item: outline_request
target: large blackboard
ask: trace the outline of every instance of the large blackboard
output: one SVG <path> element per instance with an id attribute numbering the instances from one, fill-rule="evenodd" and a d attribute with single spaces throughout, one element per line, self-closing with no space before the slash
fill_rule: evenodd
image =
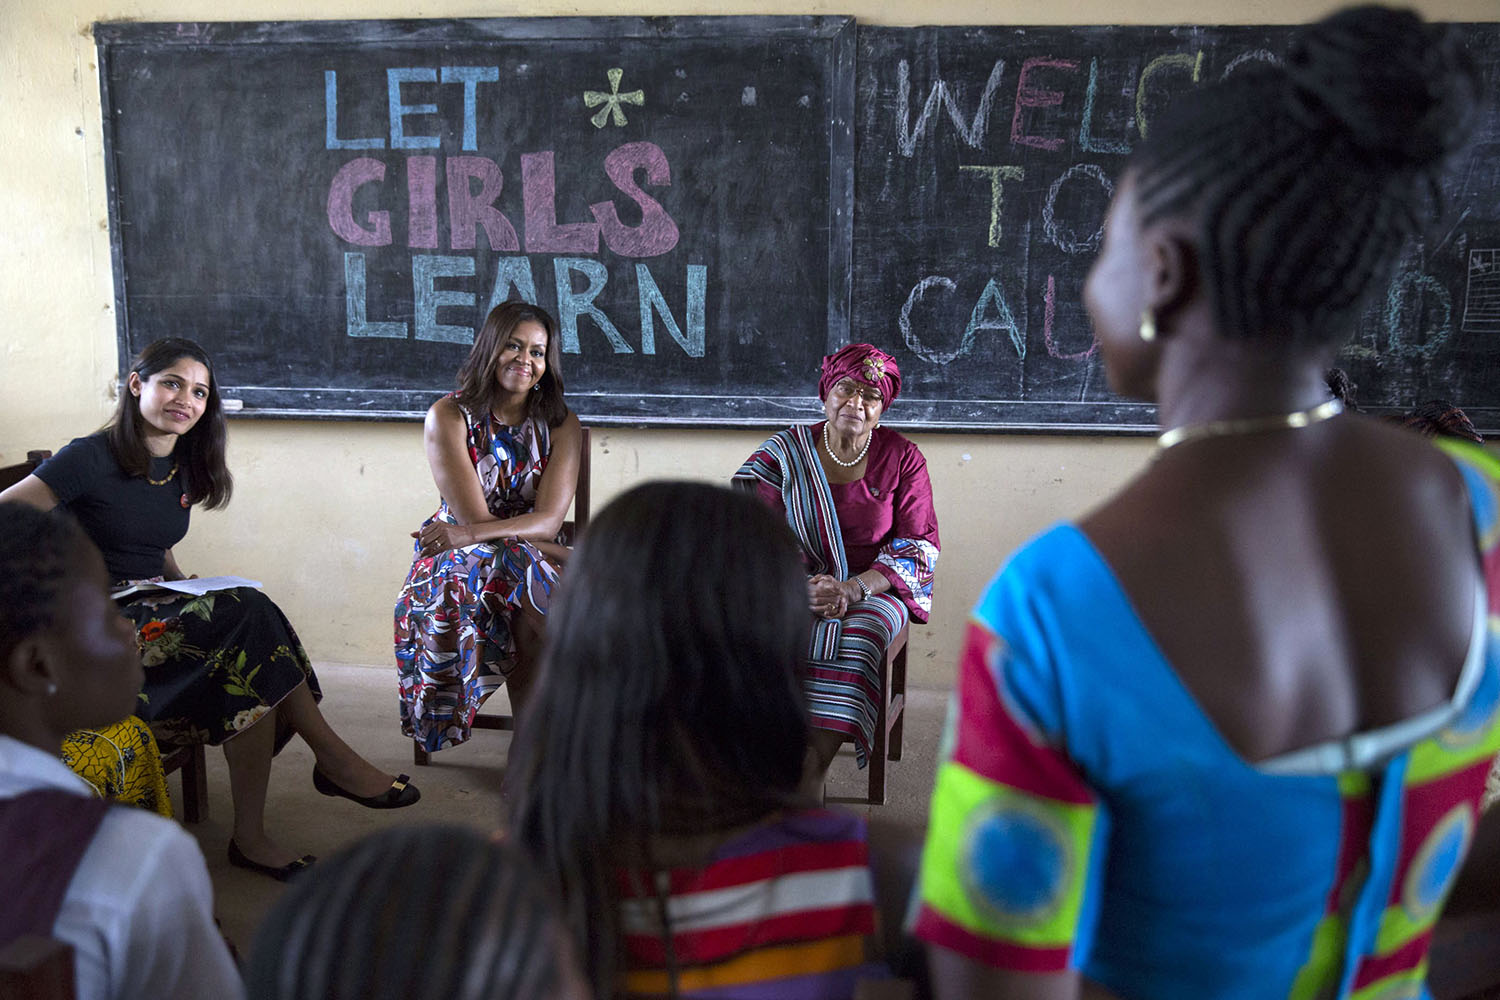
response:
<path id="1" fill-rule="evenodd" d="M 568 399 L 590 422 L 784 422 L 806 409 L 810 374 L 829 347 L 847 341 L 852 205 L 853 23 L 845 18 L 564 19 L 97 25 L 121 358 L 161 335 L 192 336 L 212 353 L 225 393 L 244 414 L 385 417 L 418 415 L 447 389 L 491 303 L 518 294 L 560 316 Z"/>
<path id="2" fill-rule="evenodd" d="M 450 381 L 493 298 L 518 293 L 561 313 L 569 400 L 593 424 L 778 425 L 815 414 L 816 362 L 850 338 L 876 342 L 899 357 L 907 382 L 888 422 L 913 428 L 1141 431 L 1153 425 L 1153 408 L 1110 395 L 1080 300 L 1109 194 L 1129 151 L 1169 99 L 1257 60 L 1281 58 L 1292 27 L 863 27 L 843 18 L 759 17 L 97 25 L 121 359 L 158 335 L 191 335 L 214 353 L 227 394 L 250 416 L 415 417 Z M 1371 307 L 1343 358 L 1367 407 L 1396 410 L 1437 395 L 1457 401 L 1487 430 L 1500 430 L 1500 46 L 1500 24 L 1463 25 L 1491 99 L 1475 143 L 1447 184 L 1455 224 L 1408 250 L 1396 278 Z"/>
<path id="3" fill-rule="evenodd" d="M 1258 60 L 1280 59 L 1295 29 L 1285 27 L 860 27 L 858 57 L 856 207 L 852 336 L 884 345 L 899 358 L 907 382 L 891 420 L 944 428 L 1048 428 L 1095 432 L 1150 428 L 1154 408 L 1120 401 L 1109 392 L 1081 302 L 1083 281 L 1098 248 L 1105 209 L 1128 152 L 1172 97 Z M 1453 173 L 1446 190 L 1454 221 L 1427 242 L 1409 247 L 1396 278 L 1367 314 L 1340 361 L 1358 384 L 1361 405 L 1398 410 L 1432 397 L 1452 398 L 1489 431 L 1500 429 L 1500 100 L 1500 24 L 1462 25 L 1467 46 L 1482 65 L 1490 102 L 1474 145 Z"/>

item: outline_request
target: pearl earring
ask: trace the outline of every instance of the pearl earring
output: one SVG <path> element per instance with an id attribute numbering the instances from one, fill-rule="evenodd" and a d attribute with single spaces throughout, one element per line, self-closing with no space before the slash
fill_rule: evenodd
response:
<path id="1" fill-rule="evenodd" d="M 56 684 L 53 682 L 48 682 L 46 689 L 46 695 L 50 697 L 55 695 L 58 689 Z"/>
<path id="2" fill-rule="evenodd" d="M 1157 329 L 1153 311 L 1148 308 L 1142 310 L 1139 329 L 1139 336 L 1142 341 L 1148 343 L 1154 342 L 1157 336 Z"/>

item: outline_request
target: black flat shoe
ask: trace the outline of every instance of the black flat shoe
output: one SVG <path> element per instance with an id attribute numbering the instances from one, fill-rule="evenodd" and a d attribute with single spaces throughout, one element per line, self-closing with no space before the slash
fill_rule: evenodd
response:
<path id="1" fill-rule="evenodd" d="M 375 809 L 391 809 L 405 807 L 416 803 L 420 797 L 420 791 L 414 786 L 409 784 L 409 776 L 403 773 L 380 795 L 365 797 L 358 796 L 342 788 L 324 774 L 315 765 L 313 775 L 313 782 L 316 790 L 325 795 L 344 797 L 365 807 Z"/>
<path id="2" fill-rule="evenodd" d="M 306 855 L 286 865 L 278 867 L 258 863 L 246 857 L 233 839 L 228 842 L 228 860 L 231 865 L 269 876 L 283 882 L 287 881 L 310 868 L 316 859 L 313 855 Z"/>

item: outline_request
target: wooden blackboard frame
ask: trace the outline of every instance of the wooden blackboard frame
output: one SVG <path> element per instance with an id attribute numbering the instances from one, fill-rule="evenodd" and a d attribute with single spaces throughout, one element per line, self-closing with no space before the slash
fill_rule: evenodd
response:
<path id="1" fill-rule="evenodd" d="M 367 48 L 510 42 L 725 39 L 814 41 L 818 45 L 828 82 L 825 106 L 828 163 L 826 264 L 812 260 L 804 266 L 826 268 L 827 300 L 825 315 L 816 318 L 819 356 L 848 342 L 853 238 L 853 79 L 856 44 L 854 19 L 841 16 L 732 16 L 720 17 L 585 18 L 581 17 L 283 22 L 103 23 L 93 25 L 99 62 L 110 236 L 120 366 L 123 371 L 137 349 L 153 338 L 140 329 L 131 310 L 130 267 L 123 232 L 129 222 L 121 202 L 121 154 L 116 127 L 120 109 L 112 70 L 116 54 L 126 49 L 168 55 L 183 47 L 232 49 L 250 46 L 337 45 Z M 789 396 L 758 393 L 672 391 L 667 393 L 595 392 L 570 380 L 568 399 L 584 420 L 597 425 L 771 426 L 814 412 L 815 370 L 798 383 L 788 379 Z M 427 388 L 338 390 L 245 384 L 230 371 L 221 386 L 230 415 L 262 418 L 384 420 L 419 419 L 437 393 Z"/>

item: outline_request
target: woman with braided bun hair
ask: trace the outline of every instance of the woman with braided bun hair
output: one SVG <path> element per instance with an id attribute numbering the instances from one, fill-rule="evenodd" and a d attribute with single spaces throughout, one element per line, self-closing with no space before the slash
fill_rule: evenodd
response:
<path id="1" fill-rule="evenodd" d="M 1484 568 L 1500 564 L 1500 490 L 1477 462 L 1330 401 L 1324 375 L 1367 303 L 1386 288 L 1405 244 L 1437 222 L 1441 174 L 1469 135 L 1481 84 L 1454 34 L 1409 12 L 1367 6 L 1341 11 L 1302 31 L 1284 64 L 1247 66 L 1173 104 L 1125 165 L 1084 295 L 1112 389 L 1155 404 L 1162 430 L 1152 462 L 1087 517 L 1048 530 L 1015 553 L 981 597 L 969 625 L 924 853 L 915 933 L 927 943 L 939 997 L 1313 997 L 1424 996 L 1430 937 L 1454 887 L 1480 872 L 1465 854 L 1494 833 L 1494 813 L 1479 821 L 1485 774 L 1500 744 L 1500 640 L 1489 628 L 1500 599 Z"/>

